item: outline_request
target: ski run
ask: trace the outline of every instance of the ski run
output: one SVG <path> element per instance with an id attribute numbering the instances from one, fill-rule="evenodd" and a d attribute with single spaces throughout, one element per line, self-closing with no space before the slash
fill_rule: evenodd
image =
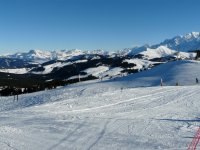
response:
<path id="1" fill-rule="evenodd" d="M 135 74 L 102 81 L 97 80 L 74 84 L 52 90 L 43 91 L 29 94 L 19 95 L 19 100 L 17 101 L 12 97 L 0 97 L 0 150 L 98 150 L 144 150 L 159 149 L 184 150 L 188 147 L 200 125 L 200 87 L 195 80 L 196 78 L 200 79 L 200 62 L 196 61 L 177 61 L 160 65 L 150 70 L 143 71 Z M 163 86 L 160 86 L 160 79 L 163 79 Z M 175 86 L 177 82 L 179 86 Z"/>

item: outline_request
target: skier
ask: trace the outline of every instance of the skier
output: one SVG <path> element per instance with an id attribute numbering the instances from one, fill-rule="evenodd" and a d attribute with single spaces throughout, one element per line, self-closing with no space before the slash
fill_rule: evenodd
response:
<path id="1" fill-rule="evenodd" d="M 163 86 L 163 81 L 161 77 L 160 82 L 160 86 Z"/>
<path id="2" fill-rule="evenodd" d="M 198 84 L 198 78 L 196 78 L 196 84 Z"/>

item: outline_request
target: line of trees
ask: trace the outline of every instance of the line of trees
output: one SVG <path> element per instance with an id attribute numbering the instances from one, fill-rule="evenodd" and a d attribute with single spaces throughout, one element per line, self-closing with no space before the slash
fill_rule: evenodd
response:
<path id="1" fill-rule="evenodd" d="M 26 86 L 25 85 L 19 86 L 10 85 L 2 86 L 0 88 L 0 96 L 11 96 L 18 95 L 22 94 L 35 92 L 39 91 L 50 90 L 48 89 L 53 89 L 59 86 L 63 86 L 74 83 L 79 82 L 79 80 L 77 77 L 76 79 L 66 80 L 54 80 L 46 82 L 34 84 L 35 85 L 30 85 L 30 84 Z M 98 78 L 91 76 L 87 76 L 89 77 L 81 78 L 81 81 L 84 81 L 93 79 L 97 79 Z"/>
<path id="2" fill-rule="evenodd" d="M 0 88 L 0 96 L 10 96 L 23 94 L 28 93 L 32 93 L 34 92 L 46 90 L 55 88 L 61 84 L 58 84 L 58 82 L 50 82 L 48 83 L 41 84 L 35 85 L 34 85 L 27 87 L 22 87 L 8 86 L 4 86 Z"/>

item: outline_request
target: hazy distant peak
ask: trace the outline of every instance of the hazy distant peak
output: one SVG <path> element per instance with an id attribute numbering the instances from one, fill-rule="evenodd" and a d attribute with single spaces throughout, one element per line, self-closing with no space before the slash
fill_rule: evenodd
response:
<path id="1" fill-rule="evenodd" d="M 186 34 L 183 38 L 187 39 L 191 39 L 198 38 L 200 37 L 200 32 L 193 32 Z"/>
<path id="2" fill-rule="evenodd" d="M 185 52 L 190 51 L 197 49 L 200 49 L 200 32 L 190 32 L 192 33 L 188 33 L 183 36 L 177 36 L 171 39 L 164 40 L 164 41 L 159 44 L 151 46 L 151 48 L 156 48 L 160 46 L 165 46 L 171 49 L 172 49 Z"/>

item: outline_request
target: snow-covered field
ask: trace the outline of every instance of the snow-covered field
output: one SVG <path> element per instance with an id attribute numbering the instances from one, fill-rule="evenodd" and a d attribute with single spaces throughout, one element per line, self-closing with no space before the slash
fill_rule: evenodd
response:
<path id="1" fill-rule="evenodd" d="M 10 73 L 19 74 L 24 74 L 28 72 L 29 70 L 30 72 L 30 69 L 24 68 L 20 68 L 18 69 L 0 69 L 0 72 Z"/>
<path id="2" fill-rule="evenodd" d="M 72 85 L 48 91 L 39 92 L 30 94 L 20 95 L 18 101 L 13 101 L 13 97 L 0 97 L 0 149 L 11 150 L 68 150 L 113 149 L 139 149 L 137 150 L 150 149 L 186 149 L 199 126 L 200 120 L 200 114 L 199 110 L 200 104 L 200 86 L 195 83 L 195 78 L 200 78 L 200 63 L 195 61 L 180 61 L 164 64 L 156 67 L 152 69 L 125 77 L 102 81 L 90 81 Z M 166 86 L 159 87 L 160 78 L 162 78 Z M 174 86 L 177 79 L 181 86 Z"/>

